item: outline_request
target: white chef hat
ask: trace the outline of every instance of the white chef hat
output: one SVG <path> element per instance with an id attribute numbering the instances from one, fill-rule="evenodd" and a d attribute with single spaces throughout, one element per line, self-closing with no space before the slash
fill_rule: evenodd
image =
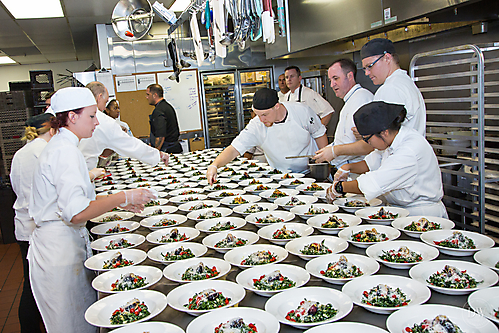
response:
<path id="1" fill-rule="evenodd" d="M 51 106 L 50 106 L 46 109 L 45 113 L 52 114 L 54 117 L 55 115 L 55 113 Z"/>
<path id="2" fill-rule="evenodd" d="M 90 89 L 81 87 L 66 87 L 58 90 L 51 98 L 51 107 L 54 113 L 59 113 L 74 110 L 93 105 L 96 105 L 96 101 Z"/>

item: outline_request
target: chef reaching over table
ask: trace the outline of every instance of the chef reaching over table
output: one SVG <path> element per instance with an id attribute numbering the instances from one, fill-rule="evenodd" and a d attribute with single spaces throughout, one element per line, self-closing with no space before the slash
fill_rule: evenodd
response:
<path id="1" fill-rule="evenodd" d="M 77 147 L 80 139 L 91 137 L 95 128 L 99 123 L 96 116 L 97 108 L 94 97 L 89 89 L 72 87 L 60 89 L 52 98 L 52 108 L 56 115 L 50 126 L 57 132 L 39 156 L 33 175 L 33 188 L 30 195 L 29 214 L 33 217 L 36 227 L 31 235 L 28 256 L 31 287 L 45 326 L 48 332 L 97 332 L 96 328 L 87 323 L 84 318 L 85 311 L 97 298 L 97 294 L 90 285 L 94 274 L 84 267 L 84 261 L 92 255 L 88 232 L 85 227 L 86 221 L 109 211 L 119 205 L 133 211 L 143 210 L 144 204 L 156 197 L 152 191 L 144 188 L 124 191 L 96 199 L 94 189 L 91 183 L 84 156 Z"/>
<path id="2" fill-rule="evenodd" d="M 441 175 L 437 159 L 432 148 L 425 138 L 414 129 L 401 125 L 405 119 L 407 112 L 403 105 L 391 104 L 379 101 L 375 101 L 361 107 L 354 115 L 355 126 L 365 142 L 369 143 L 375 150 L 359 162 L 342 166 L 343 172 L 339 170 L 340 176 L 327 191 L 326 198 L 330 201 L 346 193 L 353 193 L 362 194 L 369 200 L 381 196 L 391 205 L 408 209 L 411 215 L 422 215 L 447 218 L 447 212 L 442 202 L 443 192 Z M 356 180 L 346 181 L 349 171 L 360 175 Z"/>
<path id="3" fill-rule="evenodd" d="M 253 109 L 256 115 L 232 142 L 215 160 L 207 169 L 207 178 L 210 184 L 216 181 L 217 169 L 230 162 L 239 155 L 256 146 L 261 147 L 270 166 L 282 170 L 290 170 L 294 172 L 300 172 L 306 170 L 308 165 L 308 158 L 287 159 L 284 157 L 291 156 L 312 155 L 317 149 L 327 145 L 326 129 L 316 114 L 307 106 L 301 103 L 287 102 L 279 103 L 276 90 L 264 88 L 255 93 L 253 99 Z"/>

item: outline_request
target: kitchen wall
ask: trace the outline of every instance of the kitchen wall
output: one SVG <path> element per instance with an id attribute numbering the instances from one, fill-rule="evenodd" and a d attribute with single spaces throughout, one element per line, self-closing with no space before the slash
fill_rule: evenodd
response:
<path id="1" fill-rule="evenodd" d="M 79 72 L 83 71 L 91 66 L 93 62 L 89 60 L 87 61 L 78 61 L 54 63 L 35 64 L 25 65 L 8 65 L 0 66 L 0 91 L 2 92 L 9 91 L 9 82 L 30 81 L 30 76 L 29 71 L 34 70 L 52 70 L 54 78 L 54 87 L 56 90 L 63 87 L 72 85 L 68 83 L 62 86 L 56 82 L 60 77 L 58 74 L 71 75 L 67 70 L 74 72 Z"/>

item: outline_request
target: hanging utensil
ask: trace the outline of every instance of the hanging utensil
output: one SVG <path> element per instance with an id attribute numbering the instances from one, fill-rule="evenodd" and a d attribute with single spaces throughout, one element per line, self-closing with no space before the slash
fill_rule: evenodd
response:
<path id="1" fill-rule="evenodd" d="M 190 22 L 190 26 L 193 39 L 195 53 L 198 66 L 199 67 L 201 67 L 204 59 L 204 54 L 201 37 L 200 35 L 199 28 L 196 15 L 197 14 L 193 13 L 192 14 Z"/>
<path id="2" fill-rule="evenodd" d="M 251 40 L 254 41 L 258 40 L 262 35 L 262 17 L 263 7 L 262 0 L 253 0 L 254 8 L 254 22 L 253 27 L 251 31 Z"/>
<path id="3" fill-rule="evenodd" d="M 286 37 L 286 25 L 285 18 L 284 1 L 282 0 L 277 0 L 278 7 L 277 8 L 277 13 L 279 28 L 279 36 L 282 37 Z"/>
<path id="4" fill-rule="evenodd" d="M 229 14 L 231 15 L 233 23 L 233 26 L 235 26 L 234 19 L 234 12 L 232 9 L 233 0 L 225 0 L 224 6 L 225 10 L 225 32 L 221 39 L 219 43 L 225 46 L 227 46 L 231 45 L 234 41 L 234 33 L 229 31 L 229 27 L 228 22 Z"/>
<path id="5" fill-rule="evenodd" d="M 173 62 L 173 65 L 172 65 L 174 72 L 169 78 L 171 80 L 175 80 L 178 82 L 180 81 L 179 77 L 181 70 L 181 65 L 179 59 L 178 51 L 176 45 L 175 39 L 171 38 L 173 39 L 168 43 L 168 48 L 169 54 Z"/>
<path id="6" fill-rule="evenodd" d="M 214 17 L 213 16 L 215 29 L 214 30 L 214 36 L 215 44 L 214 42 L 215 51 L 216 55 L 222 58 L 226 58 L 227 52 L 226 47 L 222 44 L 220 42 L 225 34 L 225 24 L 221 23 L 225 23 L 224 14 L 224 0 L 212 0 Z"/>

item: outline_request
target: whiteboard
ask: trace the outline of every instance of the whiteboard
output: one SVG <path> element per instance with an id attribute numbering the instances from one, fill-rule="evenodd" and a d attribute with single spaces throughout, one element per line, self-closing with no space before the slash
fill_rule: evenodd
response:
<path id="1" fill-rule="evenodd" d="M 185 131 L 202 130 L 201 113 L 200 98 L 199 100 L 198 80 L 197 69 L 183 69 L 180 75 L 180 83 L 169 79 L 169 76 L 174 73 L 170 71 L 157 73 L 158 83 L 163 87 L 165 100 L 172 105 L 176 112 L 180 130 L 181 132 Z"/>

